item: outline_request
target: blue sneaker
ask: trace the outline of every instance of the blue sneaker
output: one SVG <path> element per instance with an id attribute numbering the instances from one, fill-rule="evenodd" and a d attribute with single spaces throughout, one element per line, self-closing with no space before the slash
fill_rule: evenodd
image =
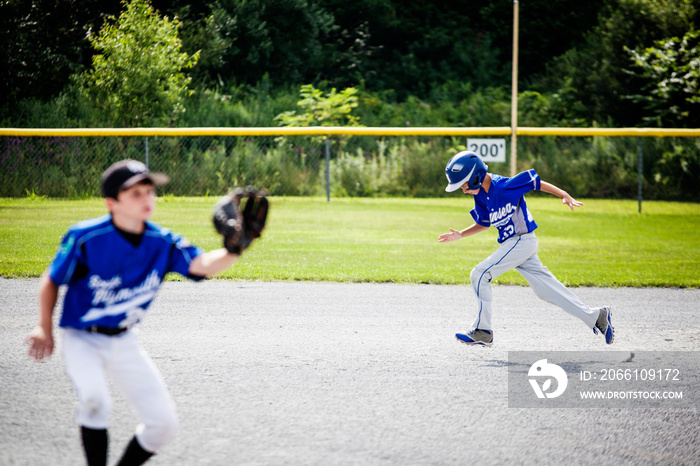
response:
<path id="1" fill-rule="evenodd" d="M 493 332 L 489 330 L 474 329 L 464 334 L 457 333 L 455 336 L 458 340 L 463 343 L 469 345 L 473 345 L 486 346 L 488 347 L 492 346 L 493 340 Z"/>
<path id="2" fill-rule="evenodd" d="M 599 309 L 599 315 L 593 330 L 596 335 L 599 331 L 604 335 L 607 344 L 612 344 L 614 340 L 615 331 L 612 325 L 611 320 L 612 311 L 610 307 L 603 307 Z"/>

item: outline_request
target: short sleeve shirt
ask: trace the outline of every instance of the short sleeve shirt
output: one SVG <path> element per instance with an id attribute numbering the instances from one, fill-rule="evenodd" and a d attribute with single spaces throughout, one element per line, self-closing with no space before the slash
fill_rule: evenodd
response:
<path id="1" fill-rule="evenodd" d="M 81 222 L 71 227 L 64 236 L 60 247 L 49 268 L 50 279 L 57 285 L 68 285 L 64 301 L 64 305 L 59 326 L 81 329 L 96 325 L 110 327 L 128 327 L 140 321 L 153 300 L 162 281 L 167 273 L 175 272 L 194 280 L 205 278 L 189 275 L 189 266 L 192 260 L 203 252 L 200 248 L 190 245 L 183 237 L 147 221 L 141 242 L 136 247 L 119 233 L 112 222 L 110 214 L 102 217 Z"/>
<path id="2" fill-rule="evenodd" d="M 488 194 L 482 188 L 474 197 L 476 206 L 470 212 L 476 223 L 486 227 L 493 226 L 497 228 L 499 232 L 498 242 L 501 243 L 511 237 L 531 232 L 536 229 L 537 225 L 527 207 L 524 195 L 532 190 L 540 190 L 541 182 L 539 175 L 532 169 L 512 177 L 508 177 L 492 174 L 491 183 Z"/>

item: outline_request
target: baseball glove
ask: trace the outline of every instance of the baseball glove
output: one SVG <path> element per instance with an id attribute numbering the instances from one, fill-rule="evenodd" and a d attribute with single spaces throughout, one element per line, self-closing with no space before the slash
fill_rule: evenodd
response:
<path id="1" fill-rule="evenodd" d="M 214 207 L 213 222 L 217 232 L 223 236 L 224 247 L 231 253 L 240 255 L 245 249 L 249 247 L 253 240 L 260 237 L 265 225 L 269 206 L 265 192 L 251 187 L 244 188 L 237 188 L 219 201 Z"/>

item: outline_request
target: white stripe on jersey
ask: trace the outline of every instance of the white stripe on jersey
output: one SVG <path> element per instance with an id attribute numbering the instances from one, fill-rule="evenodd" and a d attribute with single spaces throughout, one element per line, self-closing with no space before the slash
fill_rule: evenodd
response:
<path id="1" fill-rule="evenodd" d="M 156 290 L 154 290 L 137 296 L 127 301 L 114 305 L 103 308 L 91 308 L 80 320 L 84 322 L 96 320 L 106 316 L 112 316 L 121 314 L 131 309 L 136 308 L 143 304 L 147 303 L 153 299 L 156 294 Z"/>

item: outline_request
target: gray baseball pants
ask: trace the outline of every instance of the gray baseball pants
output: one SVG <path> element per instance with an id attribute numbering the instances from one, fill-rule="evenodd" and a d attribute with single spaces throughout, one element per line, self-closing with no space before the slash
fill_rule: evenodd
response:
<path id="1" fill-rule="evenodd" d="M 538 240 L 534 233 L 520 234 L 505 240 L 497 250 L 473 269 L 470 278 L 478 303 L 478 312 L 472 328 L 487 330 L 492 330 L 492 311 L 491 307 L 492 297 L 491 280 L 512 269 L 518 271 L 528 282 L 538 297 L 546 301 L 556 305 L 572 315 L 582 320 L 589 328 L 593 328 L 598 317 L 600 310 L 590 308 L 585 305 L 552 274 L 542 263 L 537 255 L 538 245 Z"/>

